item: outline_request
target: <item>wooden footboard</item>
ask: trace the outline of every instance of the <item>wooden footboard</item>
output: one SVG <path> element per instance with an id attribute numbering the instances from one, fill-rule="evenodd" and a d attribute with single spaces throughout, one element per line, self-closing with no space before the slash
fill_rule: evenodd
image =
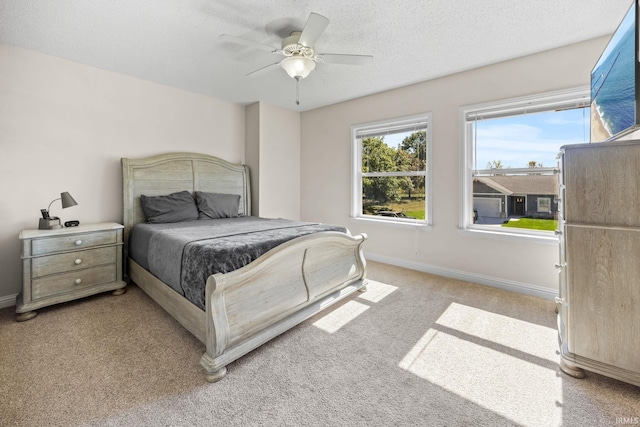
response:
<path id="1" fill-rule="evenodd" d="M 361 249 L 367 235 L 352 236 L 336 232 L 323 232 L 298 238 L 277 247 L 243 268 L 229 273 L 212 275 L 206 283 L 206 352 L 200 361 L 207 373 L 207 380 L 211 382 L 218 381 L 226 374 L 226 365 L 355 291 L 365 286 L 365 260 Z"/>

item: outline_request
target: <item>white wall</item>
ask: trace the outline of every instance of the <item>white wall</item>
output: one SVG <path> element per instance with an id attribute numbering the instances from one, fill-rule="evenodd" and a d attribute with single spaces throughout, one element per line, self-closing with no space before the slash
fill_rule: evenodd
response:
<path id="1" fill-rule="evenodd" d="M 300 113 L 260 102 L 246 106 L 246 144 L 245 148 L 247 164 L 250 168 L 252 189 L 252 213 L 262 217 L 300 219 Z"/>
<path id="2" fill-rule="evenodd" d="M 459 108 L 463 106 L 575 87 L 589 84 L 590 71 L 609 38 L 604 37 L 567 47 L 525 57 L 302 113 L 301 182 L 301 214 L 303 220 L 328 222 L 346 225 L 354 233 L 367 233 L 369 238 L 365 245 L 365 252 L 368 258 L 550 298 L 557 292 L 558 276 L 554 266 L 558 259 L 558 245 L 510 239 L 472 236 L 459 230 L 460 138 Z M 417 114 L 431 111 L 433 115 L 433 226 L 430 231 L 409 226 L 376 224 L 350 219 L 351 159 L 350 125 Z"/>
<path id="3" fill-rule="evenodd" d="M 260 193 L 261 197 L 260 208 L 261 216 L 268 217 L 296 219 L 300 219 L 300 134 L 300 113 L 267 104 L 261 103 L 260 127 L 261 131 L 260 146 Z"/>
<path id="4" fill-rule="evenodd" d="M 249 168 L 251 192 L 251 214 L 255 216 L 259 216 L 260 207 L 259 186 L 258 179 L 260 175 L 260 103 L 253 103 L 245 107 L 245 160 L 246 164 Z"/>
<path id="5" fill-rule="evenodd" d="M 84 223 L 104 221 L 122 222 L 121 157 L 141 157 L 172 151 L 200 152 L 215 155 L 231 162 L 244 162 L 244 106 L 81 65 L 61 59 L 0 44 L 0 192 L 3 196 L 0 233 L 0 307 L 15 304 L 13 297 L 21 289 L 21 271 L 19 231 L 25 228 L 37 228 L 40 211 L 63 191 L 69 191 L 80 205 L 62 210 L 59 200 L 51 206 L 52 214 L 61 217 L 63 221 L 77 219 Z"/>

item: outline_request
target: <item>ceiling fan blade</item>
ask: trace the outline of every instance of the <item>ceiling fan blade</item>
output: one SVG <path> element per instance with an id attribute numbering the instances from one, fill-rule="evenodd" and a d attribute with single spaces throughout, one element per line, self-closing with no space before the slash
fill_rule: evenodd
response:
<path id="1" fill-rule="evenodd" d="M 274 53 L 279 53 L 279 49 L 269 46 L 250 40 L 226 34 L 221 34 L 219 37 L 220 39 L 234 43 L 256 48 Z"/>
<path id="2" fill-rule="evenodd" d="M 318 54 L 317 57 L 318 62 L 325 63 L 345 64 L 354 65 L 361 65 L 366 64 L 372 61 L 374 56 L 370 55 L 363 55 L 341 54 Z"/>
<path id="3" fill-rule="evenodd" d="M 274 69 L 278 66 L 279 66 L 280 62 L 275 62 L 277 63 L 270 64 L 268 65 L 251 72 L 245 75 L 247 77 L 256 77 L 266 73 Z"/>
<path id="4" fill-rule="evenodd" d="M 321 15 L 315 13 L 311 13 L 300 36 L 298 43 L 304 46 L 309 47 L 313 47 L 315 43 L 325 30 L 329 23 L 329 19 Z"/>

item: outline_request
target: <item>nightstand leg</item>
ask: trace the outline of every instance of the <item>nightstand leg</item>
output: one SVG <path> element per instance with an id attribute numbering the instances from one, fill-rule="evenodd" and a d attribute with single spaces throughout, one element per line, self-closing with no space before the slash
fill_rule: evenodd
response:
<path id="1" fill-rule="evenodd" d="M 21 313 L 17 313 L 16 317 L 16 321 L 21 322 L 29 320 L 35 317 L 36 317 L 37 313 L 36 311 L 29 311 L 27 312 Z"/>
<path id="2" fill-rule="evenodd" d="M 126 287 L 121 288 L 117 289 L 112 292 L 112 295 L 116 296 L 124 294 L 126 291 Z"/>

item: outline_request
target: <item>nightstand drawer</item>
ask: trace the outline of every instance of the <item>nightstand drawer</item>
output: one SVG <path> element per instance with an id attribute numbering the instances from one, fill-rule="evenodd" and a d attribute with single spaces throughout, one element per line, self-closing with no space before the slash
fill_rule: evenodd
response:
<path id="1" fill-rule="evenodd" d="M 51 274 L 67 272 L 83 269 L 106 264 L 111 264 L 116 262 L 116 254 L 119 247 L 112 246 L 108 247 L 80 251 L 40 257 L 36 257 L 32 259 L 32 277 L 36 278 Z"/>
<path id="2" fill-rule="evenodd" d="M 33 300 L 50 296 L 54 296 L 65 292 L 74 291 L 83 288 L 116 281 L 116 264 L 110 264 L 63 274 L 55 275 L 33 280 L 31 293 Z"/>
<path id="3" fill-rule="evenodd" d="M 94 246 L 106 245 L 111 244 L 115 244 L 117 236 L 115 231 L 104 231 L 91 233 L 36 239 L 32 240 L 31 253 L 34 256 L 63 251 L 76 250 Z"/>

